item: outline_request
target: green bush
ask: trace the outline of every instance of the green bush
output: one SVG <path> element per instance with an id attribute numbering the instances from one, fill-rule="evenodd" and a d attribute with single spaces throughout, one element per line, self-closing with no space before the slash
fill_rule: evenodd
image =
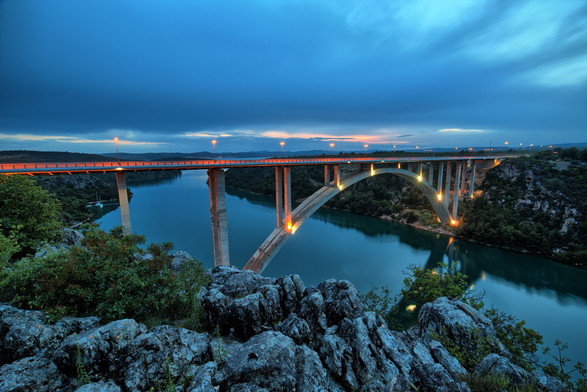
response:
<path id="1" fill-rule="evenodd" d="M 81 246 L 73 246 L 67 250 L 55 251 L 44 257 L 25 258 L 6 268 L 0 287 L 7 299 L 19 306 L 47 311 L 56 318 L 64 315 L 85 316 L 98 315 L 106 321 L 123 318 L 134 318 L 140 321 L 156 319 L 160 322 L 168 322 L 191 317 L 198 314 L 199 302 L 197 295 L 201 287 L 206 284 L 207 279 L 201 263 L 192 260 L 183 265 L 179 273 L 173 272 L 170 267 L 172 257 L 169 253 L 172 248 L 172 243 L 150 244 L 145 252 L 138 246 L 144 243 L 144 237 L 135 235 L 123 236 L 121 228 L 117 228 L 108 233 L 94 228 L 87 232 Z"/>
<path id="2" fill-rule="evenodd" d="M 59 231 L 62 227 L 62 223 L 58 217 L 60 213 L 61 206 L 55 197 L 35 184 L 32 179 L 22 176 L 0 176 L 0 234 L 5 238 L 10 239 L 12 251 L 20 256 L 30 253 L 43 242 L 54 240 L 59 235 Z M 3 245 L 4 253 L 8 253 Z M 14 244 L 18 245 L 15 250 Z"/>

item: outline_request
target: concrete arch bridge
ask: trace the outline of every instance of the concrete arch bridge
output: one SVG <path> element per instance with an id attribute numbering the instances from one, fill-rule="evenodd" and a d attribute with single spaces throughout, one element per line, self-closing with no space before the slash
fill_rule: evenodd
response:
<path id="1" fill-rule="evenodd" d="M 125 173 L 131 171 L 190 170 L 207 170 L 210 195 L 210 203 L 214 265 L 230 265 L 224 170 L 231 168 L 256 167 L 273 167 L 275 171 L 276 227 L 243 268 L 261 273 L 272 258 L 291 235 L 319 208 L 334 196 L 350 186 L 369 177 L 384 174 L 397 175 L 418 186 L 429 201 L 442 224 L 457 224 L 459 199 L 473 196 L 477 169 L 496 166 L 502 159 L 513 156 L 449 156 L 437 157 L 415 156 L 411 157 L 309 158 L 238 160 L 227 159 L 180 161 L 118 161 L 96 162 L 16 163 L 0 164 L 0 175 L 73 175 L 83 173 L 115 173 L 117 186 L 123 232 L 128 235 L 132 232 Z M 291 166 L 324 166 L 324 186 L 292 211 L 291 186 Z M 359 169 L 343 176 L 339 168 L 343 165 L 353 165 Z"/>

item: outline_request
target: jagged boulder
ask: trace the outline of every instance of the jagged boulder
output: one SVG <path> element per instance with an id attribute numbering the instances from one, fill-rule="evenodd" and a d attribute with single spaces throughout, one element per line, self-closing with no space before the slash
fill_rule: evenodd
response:
<path id="1" fill-rule="evenodd" d="M 99 382 L 86 384 L 82 386 L 75 390 L 75 392 L 122 392 L 121 388 L 117 385 L 111 380 L 106 381 L 100 380 Z"/>
<path id="2" fill-rule="evenodd" d="M 153 328 L 150 332 L 141 334 L 136 337 L 120 349 L 117 362 L 114 367 L 116 371 L 120 385 L 124 385 L 129 391 L 148 391 L 150 387 L 154 387 L 169 375 L 176 380 L 191 380 L 197 372 L 199 366 L 204 364 L 212 359 L 210 343 L 210 337 L 204 333 L 198 333 L 189 330 L 164 325 Z"/>
<path id="3" fill-rule="evenodd" d="M 135 337 L 148 331 L 145 326 L 131 319 L 125 319 L 112 322 L 100 327 L 69 336 L 61 344 L 54 353 L 53 360 L 61 372 L 68 375 L 76 375 L 76 363 L 81 362 L 91 378 L 97 379 L 106 374 L 115 372 L 120 352 Z"/>
<path id="4" fill-rule="evenodd" d="M 52 361 L 46 358 L 40 357 L 28 357 L 0 367 L 0 391 L 5 392 L 51 392 L 64 390 L 68 385 L 66 378 L 60 373 L 58 369 Z"/>
<path id="5" fill-rule="evenodd" d="M 324 301 L 323 309 L 329 326 L 337 324 L 344 318 L 353 318 L 361 316 L 363 312 L 363 306 L 358 293 L 354 286 L 348 281 L 330 279 L 319 284 L 318 289 L 322 294 Z"/>
<path id="6" fill-rule="evenodd" d="M 97 327 L 99 323 L 99 318 L 95 317 L 78 318 L 66 317 L 53 324 L 47 322 L 48 317 L 45 313 L 38 311 L 30 311 L 22 310 L 6 304 L 0 304 L 0 345 L 2 349 L 0 353 L 0 363 L 10 363 L 18 359 L 40 355 L 54 351 L 67 336 Z"/>
<path id="7" fill-rule="evenodd" d="M 291 338 L 298 344 L 304 344 L 309 342 L 312 337 L 312 333 L 308 324 L 305 320 L 301 318 L 295 313 L 290 313 L 286 319 L 279 323 L 275 326 L 275 330 L 278 331 Z"/>
<path id="8" fill-rule="evenodd" d="M 476 367 L 474 373 L 479 376 L 485 376 L 491 373 L 506 376 L 514 385 L 519 386 L 523 385 L 529 382 L 532 378 L 531 374 L 522 368 L 514 364 L 507 358 L 494 354 L 488 354 Z"/>
<path id="9" fill-rule="evenodd" d="M 272 331 L 267 331 L 253 337 L 243 344 L 236 350 L 231 352 L 229 358 L 218 365 L 218 369 L 213 378 L 213 384 L 218 385 L 221 390 L 248 390 L 255 391 L 259 390 L 280 391 L 294 390 L 303 391 L 343 391 L 330 377 L 323 367 L 316 353 L 304 346 L 297 346 L 292 339 L 278 332 Z"/>
<path id="10" fill-rule="evenodd" d="M 491 321 L 481 313 L 469 305 L 459 301 L 449 299 L 445 297 L 441 297 L 431 302 L 423 305 L 418 316 L 418 322 L 420 333 L 425 337 L 433 339 L 440 336 L 446 337 L 462 348 L 469 352 L 475 352 L 479 348 L 478 345 L 482 343 L 488 343 L 494 346 L 496 351 L 501 355 L 507 357 L 512 356 L 497 338 L 495 329 Z"/>
<path id="11" fill-rule="evenodd" d="M 62 242 L 64 245 L 71 246 L 79 246 L 85 237 L 81 231 L 73 229 L 68 228 L 64 228 L 63 230 L 62 228 Z"/>
<path id="12" fill-rule="evenodd" d="M 473 308 L 458 301 L 442 298 L 421 307 L 418 326 L 402 332 L 390 331 L 381 316 L 364 311 L 356 289 L 347 281 L 327 280 L 316 288 L 306 287 L 296 274 L 276 279 L 263 277 L 229 267 L 217 267 L 209 272 L 212 281 L 201 295 L 209 332 L 200 333 L 169 326 L 159 326 L 150 330 L 133 320 L 119 320 L 99 327 L 97 318 L 66 318 L 54 324 L 46 323 L 47 317 L 43 312 L 25 311 L 0 303 L 0 356 L 6 364 L 0 368 L 0 391 L 74 391 L 78 384 L 77 378 L 80 367 L 85 370 L 93 383 L 78 388 L 79 392 L 104 391 L 147 391 L 171 378 L 177 392 L 250 391 L 407 391 L 416 388 L 423 392 L 442 391 L 467 392 L 469 388 L 461 379 L 467 372 L 435 336 L 442 335 L 467 350 L 475 350 L 480 340 L 490 342 L 495 353 L 484 358 L 474 371 L 479 377 L 493 372 L 505 375 L 517 385 L 531 382 L 550 392 L 560 392 L 564 389 L 559 381 L 542 373 L 531 374 L 511 363 L 490 321 Z"/>

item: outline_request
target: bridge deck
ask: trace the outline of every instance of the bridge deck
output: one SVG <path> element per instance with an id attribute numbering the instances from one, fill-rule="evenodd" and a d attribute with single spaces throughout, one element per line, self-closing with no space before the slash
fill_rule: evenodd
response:
<path id="1" fill-rule="evenodd" d="M 362 163 L 390 163 L 446 161 L 489 160 L 506 158 L 514 156 L 499 156 L 444 156 L 432 157 L 428 156 L 404 157 L 356 157 L 350 158 L 346 157 L 326 158 L 305 158 L 257 159 L 251 160 L 245 159 L 235 160 L 231 159 L 174 161 L 143 161 L 79 162 L 31 163 L 10 163 L 0 164 L 0 174 L 7 175 L 13 174 L 36 175 L 47 175 L 103 172 L 170 170 L 199 170 L 215 168 L 227 168 L 291 166 L 316 165 L 328 165 Z"/>

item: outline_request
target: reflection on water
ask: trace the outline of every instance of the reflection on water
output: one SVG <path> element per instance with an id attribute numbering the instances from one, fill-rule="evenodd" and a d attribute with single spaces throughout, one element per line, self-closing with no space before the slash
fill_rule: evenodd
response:
<path id="1" fill-rule="evenodd" d="M 312 216 L 312 219 L 334 225 L 340 228 L 352 229 L 370 237 L 379 237 L 394 236 L 402 243 L 412 248 L 430 252 L 425 264 L 429 268 L 434 268 L 440 263 L 447 263 L 451 271 L 455 266 L 457 271 L 467 275 L 471 284 L 484 279 L 488 274 L 512 283 L 528 291 L 552 294 L 553 291 L 560 302 L 580 300 L 587 305 L 587 271 L 578 269 L 533 256 L 484 246 L 457 239 L 450 236 L 415 229 L 409 226 L 373 218 L 330 209 L 322 208 Z M 230 194 L 256 205 L 261 205 L 273 209 L 275 205 L 271 197 L 253 194 L 234 189 L 228 189 Z"/>
<path id="2" fill-rule="evenodd" d="M 569 343 L 568 355 L 574 360 L 587 361 L 587 342 L 580 327 L 587 324 L 587 272 L 532 256 L 487 247 L 395 223 L 335 210 L 319 209 L 288 241 L 265 271 L 268 276 L 298 273 L 309 287 L 330 278 L 349 279 L 361 292 L 387 284 L 393 292 L 398 292 L 403 283 L 404 273 L 409 265 L 425 265 L 431 268 L 442 262 L 452 265 L 468 276 L 477 289 L 487 292 L 483 302 L 528 321 L 528 326 L 541 332 L 550 346 L 557 337 Z M 134 195 L 130 204 L 134 232 L 145 235 L 150 242 L 173 241 L 178 249 L 185 250 L 204 263 L 207 268 L 212 266 L 210 215 L 205 172 L 191 171 L 170 182 L 159 182 L 153 185 L 132 188 Z M 229 190 L 227 201 L 231 263 L 241 268 L 274 228 L 275 223 L 274 198 Z M 116 211 L 105 215 L 100 221 L 103 228 L 107 229 L 120 224 L 120 214 Z"/>

